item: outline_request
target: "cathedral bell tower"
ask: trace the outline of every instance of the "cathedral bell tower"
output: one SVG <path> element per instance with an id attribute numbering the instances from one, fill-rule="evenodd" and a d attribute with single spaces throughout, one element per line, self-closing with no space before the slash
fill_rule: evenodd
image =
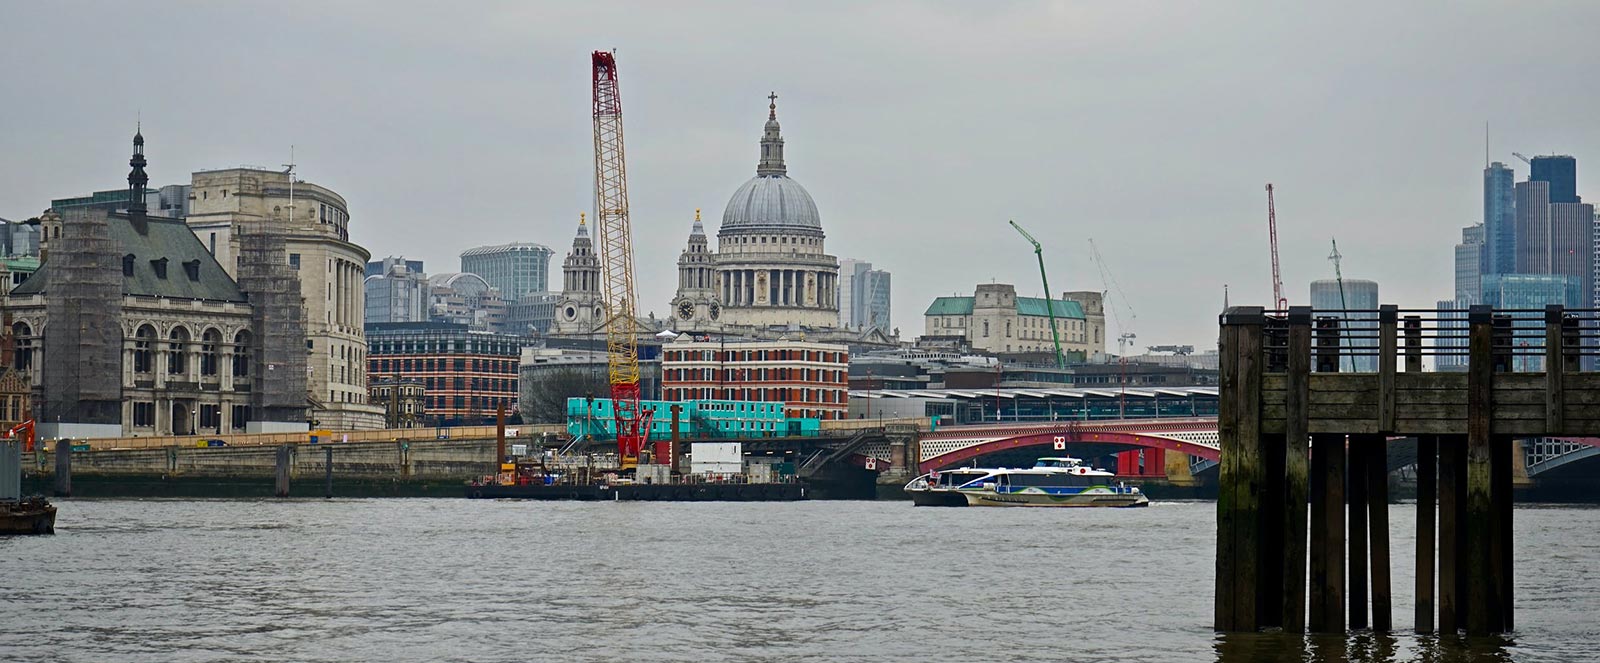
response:
<path id="1" fill-rule="evenodd" d="M 605 317 L 600 290 L 601 271 L 599 257 L 595 254 L 584 216 L 580 213 L 580 223 L 570 251 L 563 262 L 563 287 L 555 310 L 554 333 L 581 334 L 592 332 L 596 326 L 604 323 Z"/>
<path id="2" fill-rule="evenodd" d="M 716 323 L 721 314 L 721 304 L 716 297 L 717 289 L 714 255 L 710 250 L 698 208 L 688 242 L 678 261 L 679 280 L 675 296 L 670 307 L 675 325 L 682 329 L 690 330 L 701 329 Z"/>

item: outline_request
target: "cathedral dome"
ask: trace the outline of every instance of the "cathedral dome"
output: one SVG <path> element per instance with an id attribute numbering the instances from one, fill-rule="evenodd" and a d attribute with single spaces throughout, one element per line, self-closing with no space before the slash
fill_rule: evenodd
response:
<path id="1" fill-rule="evenodd" d="M 721 227 L 726 230 L 745 228 L 751 229 L 781 227 L 821 230 L 820 216 L 813 200 L 804 187 L 785 175 L 759 175 L 742 184 L 731 197 L 723 216 Z"/>

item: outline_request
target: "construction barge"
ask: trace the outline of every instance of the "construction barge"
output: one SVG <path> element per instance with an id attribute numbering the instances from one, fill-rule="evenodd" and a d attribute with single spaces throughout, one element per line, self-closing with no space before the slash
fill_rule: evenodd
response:
<path id="1" fill-rule="evenodd" d="M 678 502 L 729 501 L 749 502 L 760 501 L 797 501 L 806 499 L 806 488 L 800 483 L 704 483 L 650 484 L 639 483 L 593 484 L 554 484 L 468 485 L 467 497 L 474 499 L 522 499 L 552 501 L 665 501 Z"/>
<path id="2" fill-rule="evenodd" d="M 467 483 L 464 495 L 471 499 L 509 499 L 597 501 L 666 501 L 689 502 L 712 501 L 795 501 L 807 499 L 806 487 L 795 474 L 794 464 L 774 458 L 766 462 L 746 462 L 739 443 L 701 443 L 693 446 L 702 459 L 691 464 L 690 473 L 673 472 L 673 465 L 645 463 L 629 467 L 614 455 L 586 456 L 578 463 L 557 461 L 557 454 L 528 454 L 526 448 L 516 444 L 511 455 L 500 465 L 498 473 L 477 478 Z M 648 461 L 652 454 L 646 450 L 641 456 Z"/>

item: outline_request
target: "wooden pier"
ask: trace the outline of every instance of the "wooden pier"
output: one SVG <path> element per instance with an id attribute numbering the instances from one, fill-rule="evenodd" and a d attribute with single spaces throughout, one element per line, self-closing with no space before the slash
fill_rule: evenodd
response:
<path id="1" fill-rule="evenodd" d="M 1349 628 L 1393 629 L 1388 531 L 1386 445 L 1391 437 L 1417 439 L 1418 508 L 1415 630 L 1483 634 L 1512 631 L 1514 624 L 1512 477 L 1517 437 L 1600 436 L 1600 373 L 1580 372 L 1580 358 L 1595 351 L 1595 312 L 1561 309 L 1507 311 L 1478 306 L 1461 312 L 1408 311 L 1385 305 L 1376 311 L 1314 311 L 1306 306 L 1273 313 L 1254 306 L 1229 308 L 1221 318 L 1219 434 L 1221 447 L 1214 626 L 1221 632 L 1277 628 L 1292 632 L 1339 632 Z M 1465 371 L 1425 372 L 1424 356 L 1464 363 Z"/>

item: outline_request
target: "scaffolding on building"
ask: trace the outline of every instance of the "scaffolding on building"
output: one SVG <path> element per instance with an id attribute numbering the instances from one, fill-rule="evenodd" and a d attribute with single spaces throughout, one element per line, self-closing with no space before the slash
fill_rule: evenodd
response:
<path id="1" fill-rule="evenodd" d="M 308 352 L 304 303 L 298 274 L 288 263 L 285 232 L 280 224 L 271 222 L 252 222 L 238 225 L 239 249 L 238 284 L 251 304 L 254 335 L 249 349 L 255 369 L 251 381 L 251 421 L 290 422 L 307 422 L 308 394 Z"/>
<path id="2" fill-rule="evenodd" d="M 52 241 L 52 272 L 46 304 L 46 329 L 42 330 L 44 337 L 41 416 L 43 421 L 103 424 L 121 424 L 122 390 L 122 266 L 116 243 L 111 238 L 106 210 L 76 209 L 65 213 L 60 238 Z"/>

